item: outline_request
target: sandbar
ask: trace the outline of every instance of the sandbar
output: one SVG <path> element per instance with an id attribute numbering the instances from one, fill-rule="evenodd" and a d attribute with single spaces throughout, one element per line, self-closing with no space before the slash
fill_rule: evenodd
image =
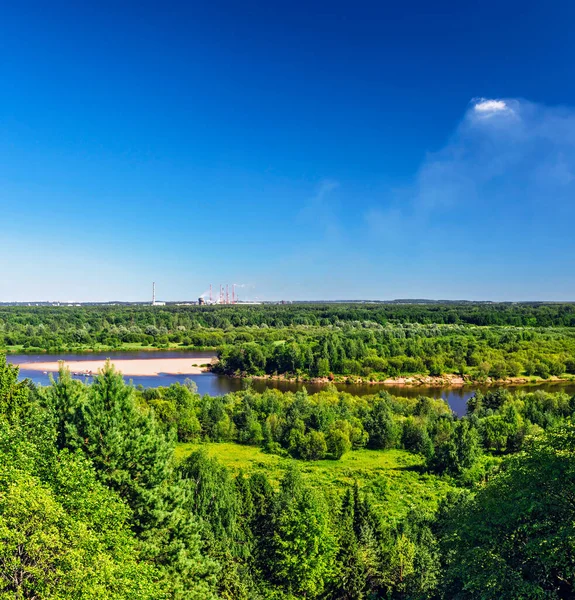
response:
<path id="1" fill-rule="evenodd" d="M 178 375 L 199 374 L 206 371 L 205 367 L 199 365 L 211 363 L 211 359 L 207 357 L 194 358 L 189 356 L 188 358 L 161 358 L 139 359 L 110 359 L 116 369 L 126 376 L 157 376 L 161 374 Z M 98 360 L 38 362 L 22 363 L 18 365 L 21 370 L 48 372 L 58 372 L 61 362 L 67 366 L 72 373 L 96 375 L 105 363 L 105 359 Z"/>

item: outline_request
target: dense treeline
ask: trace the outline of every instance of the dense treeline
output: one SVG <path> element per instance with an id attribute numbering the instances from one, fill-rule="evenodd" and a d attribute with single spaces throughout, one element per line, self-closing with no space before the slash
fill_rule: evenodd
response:
<path id="1" fill-rule="evenodd" d="M 428 468 L 434 472 L 477 479 L 484 475 L 485 455 L 497 456 L 522 451 L 525 440 L 560 423 L 575 413 L 575 399 L 564 393 L 529 392 L 521 391 L 514 393 L 501 389 L 474 395 L 468 403 L 467 416 L 457 420 L 443 399 L 394 397 L 383 391 L 371 396 L 356 397 L 333 388 L 310 396 L 306 392 L 284 393 L 272 389 L 259 394 L 250 389 L 219 397 L 199 396 L 190 380 L 186 385 L 174 384 L 167 388 L 149 388 L 139 392 L 140 400 L 180 442 L 233 442 L 261 447 L 267 452 L 305 460 L 340 459 L 346 452 L 365 447 L 375 449 L 403 449 L 421 455 L 426 459 Z"/>
<path id="2" fill-rule="evenodd" d="M 564 395 L 491 393 L 474 397 L 466 417 L 457 421 L 440 402 L 424 399 L 406 401 L 381 394 L 368 403 L 330 389 L 319 395 L 240 392 L 221 399 L 200 398 L 190 386 L 172 386 L 156 394 L 138 393 L 108 366 L 87 386 L 64 373 L 48 388 L 17 381 L 17 370 L 0 357 L 0 598 L 170 598 L 250 600 L 310 598 L 335 599 L 402 598 L 568 598 L 574 594 L 575 550 L 575 428 L 571 423 L 575 400 Z M 427 467 L 455 483 L 464 483 L 442 502 L 439 512 L 417 508 L 403 519 L 387 519 L 380 506 L 357 484 L 329 500 L 319 488 L 308 485 L 297 469 L 288 469 L 276 487 L 262 473 L 234 474 L 200 450 L 175 463 L 175 435 L 214 439 L 227 431 L 244 443 L 256 443 L 242 436 L 272 422 L 288 436 L 272 434 L 267 443 L 281 445 L 299 435 L 340 431 L 361 443 L 384 449 L 392 441 L 415 452 L 429 453 Z M 510 453 L 484 483 L 488 463 L 482 454 Z M 478 463 L 483 470 L 481 486 L 473 486 Z"/>
<path id="3" fill-rule="evenodd" d="M 324 327 L 342 322 L 367 321 L 384 325 L 388 323 L 457 324 L 482 326 L 549 327 L 575 327 L 575 304 L 543 303 L 465 303 L 428 304 L 302 304 L 278 305 L 166 306 L 162 307 L 134 306 L 33 307 L 17 306 L 0 306 L 0 322 L 7 326 L 11 325 L 35 328 L 42 325 L 47 329 L 64 335 L 68 332 L 85 328 L 89 332 L 99 333 L 114 327 L 138 327 L 139 333 L 147 327 L 163 327 L 170 332 L 176 332 L 180 326 L 192 331 L 195 327 L 224 330 L 233 327 L 266 325 L 272 328 L 304 325 Z"/>
<path id="4" fill-rule="evenodd" d="M 216 369 L 230 375 L 281 375 L 322 378 L 351 377 L 377 381 L 404 375 L 440 376 L 453 373 L 475 381 L 516 377 L 575 376 L 575 305 L 468 304 L 457 305 L 318 305 L 194 307 L 0 307 L 0 347 L 28 351 L 63 351 L 154 347 L 158 348 L 177 347 L 184 349 L 214 348 L 218 350 L 220 361 Z"/>
<path id="5" fill-rule="evenodd" d="M 216 368 L 220 372 L 239 375 L 273 375 L 284 374 L 334 379 L 334 375 L 356 376 L 375 381 L 397 376 L 419 374 L 437 377 L 447 374 L 455 374 L 478 381 L 497 380 L 520 376 L 545 378 L 575 374 L 575 332 L 568 329 L 554 329 L 535 330 L 527 328 L 495 327 L 483 328 L 452 325 L 385 325 L 358 323 L 347 323 L 340 330 L 292 331 L 285 340 L 270 340 L 268 336 L 251 336 L 254 341 L 244 342 L 239 339 L 233 344 L 223 346 L 219 353 L 220 360 Z"/>

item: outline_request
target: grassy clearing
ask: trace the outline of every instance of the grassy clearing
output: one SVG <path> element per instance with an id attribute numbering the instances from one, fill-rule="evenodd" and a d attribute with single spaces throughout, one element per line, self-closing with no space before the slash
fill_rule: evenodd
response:
<path id="1" fill-rule="evenodd" d="M 347 453 L 338 461 L 326 460 L 306 462 L 264 453 L 260 448 L 230 443 L 206 443 L 204 444 L 179 444 L 176 449 L 176 459 L 181 460 L 194 450 L 203 449 L 211 456 L 215 457 L 237 474 L 241 469 L 246 475 L 263 470 L 273 485 L 277 486 L 286 468 L 291 464 L 296 463 L 310 484 L 322 490 L 328 498 L 334 498 L 357 480 L 361 488 L 370 491 L 376 504 L 380 506 L 384 515 L 392 519 L 404 517 L 411 508 L 420 508 L 427 511 L 436 509 L 438 503 L 452 487 L 449 482 L 435 476 L 421 473 L 422 458 L 401 450 L 390 450 L 384 451 L 363 449 Z"/>

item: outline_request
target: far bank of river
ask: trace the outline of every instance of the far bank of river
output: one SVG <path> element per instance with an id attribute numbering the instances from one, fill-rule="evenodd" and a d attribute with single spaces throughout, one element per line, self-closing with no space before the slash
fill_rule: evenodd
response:
<path id="1" fill-rule="evenodd" d="M 395 396 L 411 397 L 426 396 L 444 399 L 456 414 L 461 415 L 465 413 L 467 400 L 478 390 L 485 391 L 499 387 L 508 387 L 511 391 L 526 390 L 542 390 L 550 392 L 562 391 L 575 396 L 575 382 L 546 382 L 537 384 L 492 386 L 471 385 L 452 387 L 391 385 L 344 383 L 335 384 L 338 389 L 358 396 L 371 395 L 384 390 Z M 20 367 L 20 379 L 27 378 L 41 385 L 48 385 L 50 381 L 48 373 L 25 367 L 27 364 L 57 362 L 62 360 L 75 363 L 88 362 L 109 358 L 123 361 L 151 359 L 161 356 L 162 359 L 186 359 L 193 363 L 209 363 L 215 356 L 213 352 L 206 351 L 202 352 L 163 351 L 159 353 L 145 352 L 132 352 L 46 355 L 48 354 L 32 354 L 8 355 L 8 361 Z M 182 383 L 187 379 L 193 380 L 198 387 L 199 393 L 216 396 L 243 389 L 245 381 L 212 373 L 192 374 L 174 374 L 160 373 L 156 375 L 136 375 L 125 378 L 137 386 L 149 387 L 168 386 L 176 382 Z M 270 388 L 286 391 L 297 391 L 306 388 L 309 393 L 314 393 L 326 388 L 327 384 L 316 382 L 303 382 L 272 379 L 254 379 L 250 382 L 254 390 L 260 392 Z M 77 375 L 78 379 L 85 380 L 85 375 Z"/>

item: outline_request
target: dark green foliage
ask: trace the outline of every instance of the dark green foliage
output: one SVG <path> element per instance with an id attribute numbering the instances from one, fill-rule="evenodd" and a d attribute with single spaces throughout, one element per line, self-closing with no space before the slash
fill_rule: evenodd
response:
<path id="1" fill-rule="evenodd" d="M 504 470 L 475 495 L 461 500 L 445 508 L 439 531 L 445 564 L 444 580 L 445 596 L 451 598 L 572 598 L 575 592 L 575 425 L 566 423 L 529 446 L 525 455 L 511 459 Z"/>
<path id="2" fill-rule="evenodd" d="M 204 452 L 193 452 L 183 463 L 178 466 L 178 473 L 185 483 L 188 490 L 186 505 L 187 510 L 200 517 L 202 521 L 206 526 L 206 535 L 207 543 L 218 547 L 230 549 L 233 553 L 237 553 L 242 542 L 243 538 L 239 517 L 241 508 L 235 483 L 227 469 L 221 465 L 214 459 L 209 458 Z"/>
<path id="3" fill-rule="evenodd" d="M 400 433 L 399 427 L 393 419 L 392 412 L 389 406 L 388 398 L 382 397 L 377 397 L 365 421 L 365 428 L 369 436 L 368 446 L 372 448 L 383 449 L 394 447 L 398 440 Z"/>
<path id="4" fill-rule="evenodd" d="M 297 597 L 306 597 L 313 598 L 321 596 L 329 577 L 335 542 L 329 521 L 327 507 L 321 496 L 304 484 L 298 472 L 294 470 L 289 470 L 282 481 L 280 490 L 271 507 L 270 530 L 271 535 L 270 554 L 267 561 L 272 582 L 284 589 L 286 594 L 291 594 Z"/>
<path id="5" fill-rule="evenodd" d="M 162 501 L 160 490 L 163 484 L 169 479 L 174 445 L 164 437 L 153 418 L 142 414 L 135 405 L 133 388 L 126 385 L 121 375 L 115 371 L 112 365 L 108 364 L 87 389 L 84 399 L 78 405 L 73 415 L 67 446 L 81 449 L 92 462 L 103 481 L 125 499 L 134 512 L 136 530 L 141 531 L 154 521 Z M 69 386 L 65 376 L 62 380 L 62 386 Z M 59 388 L 60 382 L 53 387 Z"/>
<path id="6" fill-rule="evenodd" d="M 432 457 L 434 451 L 433 444 L 429 435 L 426 422 L 413 417 L 408 417 L 403 423 L 403 428 L 401 442 L 404 448 L 415 453 L 421 454 L 428 459 Z"/>
<path id="7" fill-rule="evenodd" d="M 10 422 L 18 422 L 21 415 L 25 414 L 29 409 L 29 391 L 26 382 L 22 382 L 18 383 L 18 368 L 6 362 L 6 356 L 0 353 L 0 413 Z"/>
<path id="8" fill-rule="evenodd" d="M 429 516 L 412 511 L 405 520 L 389 530 L 382 549 L 381 562 L 381 587 L 393 598 L 432 598 L 436 596 L 441 569 L 438 543 L 432 531 L 433 519 Z"/>
<path id="9" fill-rule="evenodd" d="M 240 480 L 234 480 L 228 470 L 214 459 L 210 459 L 204 452 L 193 452 L 178 468 L 178 472 L 186 489 L 185 509 L 200 519 L 205 552 L 217 559 L 220 565 L 217 588 L 220 597 L 237 599 L 250 598 L 255 585 L 247 567 L 251 559 L 252 545 L 252 534 L 250 528 L 250 523 L 254 510 L 251 492 L 242 475 Z"/>
<path id="10" fill-rule="evenodd" d="M 193 381 L 187 379 L 183 385 L 176 383 L 165 389 L 149 388 L 143 391 L 143 397 L 156 414 L 159 420 L 165 425 L 167 430 L 174 429 L 180 441 L 192 441 L 199 438 L 201 431 L 201 426 L 196 413 L 197 401 L 197 387 Z"/>
<path id="11" fill-rule="evenodd" d="M 367 585 L 367 570 L 356 532 L 357 528 L 354 502 L 357 491 L 356 487 L 355 494 L 350 490 L 346 491 L 342 500 L 342 504 L 338 519 L 339 523 L 338 532 L 338 550 L 335 561 L 337 568 L 330 592 L 330 597 L 348 600 L 359 600 L 364 598 Z"/>
<path id="12" fill-rule="evenodd" d="M 436 447 L 430 466 L 435 472 L 442 473 L 446 473 L 455 476 L 460 476 L 467 470 L 473 467 L 480 454 L 480 438 L 478 433 L 469 420 L 464 419 L 454 423 L 450 428 L 447 437 L 441 440 Z"/>
<path id="13" fill-rule="evenodd" d="M 467 404 L 467 410 L 468 414 L 477 414 L 478 416 L 482 416 L 486 414 L 490 414 L 489 411 L 497 411 L 504 403 L 510 399 L 511 395 L 509 391 L 504 389 L 497 389 L 483 394 L 480 392 L 476 392 L 472 398 L 471 397 Z"/>

